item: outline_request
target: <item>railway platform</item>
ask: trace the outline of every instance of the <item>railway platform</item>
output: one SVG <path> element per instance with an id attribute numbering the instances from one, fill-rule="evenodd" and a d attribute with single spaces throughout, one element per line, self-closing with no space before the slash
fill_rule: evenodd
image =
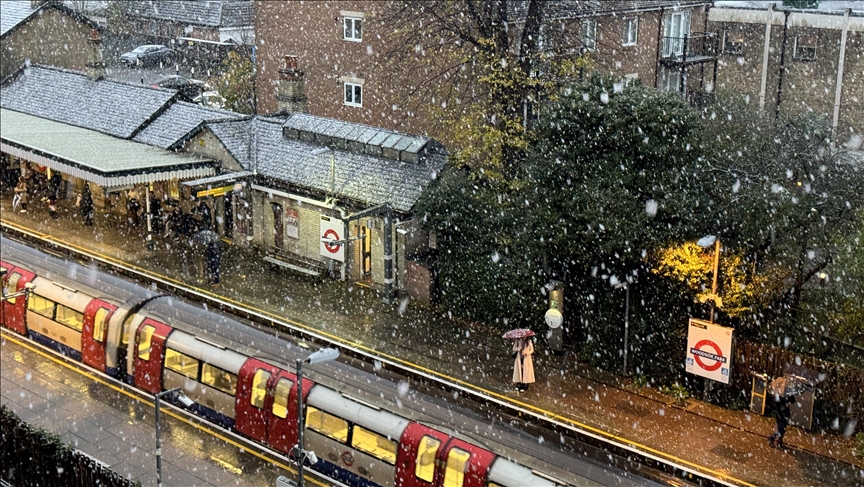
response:
<path id="1" fill-rule="evenodd" d="M 623 443 L 629 447 L 742 486 L 864 486 L 864 460 L 852 456 L 853 440 L 842 436 L 807 432 L 791 427 L 786 434 L 787 451 L 770 448 L 767 439 L 775 427 L 773 419 L 743 411 L 731 411 L 692 398 L 685 409 L 674 406 L 672 400 L 653 389 L 634 385 L 631 381 L 585 366 L 568 357 L 549 354 L 539 339 L 534 357 L 537 381 L 528 392 L 517 395 L 510 392 L 512 367 L 508 342 L 483 324 L 448 319 L 447 313 L 400 303 L 394 306 L 383 305 L 377 293 L 361 284 L 331 281 L 315 282 L 286 272 L 270 270 L 259 254 L 228 245 L 222 257 L 220 287 L 210 289 L 204 276 L 203 251 L 190 247 L 169 247 L 158 241 L 154 251 L 146 249 L 143 228 L 129 228 L 126 222 L 96 218 L 92 227 L 83 226 L 69 208 L 55 221 L 38 202 L 31 203 L 28 214 L 12 213 L 9 194 L 2 197 L 2 226 L 20 230 L 137 268 L 142 272 L 181 282 L 247 307 L 278 316 L 296 326 L 472 388 L 477 393 Z"/>

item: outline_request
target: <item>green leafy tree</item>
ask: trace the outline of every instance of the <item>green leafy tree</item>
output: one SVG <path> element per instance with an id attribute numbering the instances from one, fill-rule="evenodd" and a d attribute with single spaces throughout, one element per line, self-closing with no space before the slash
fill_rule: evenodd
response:
<path id="1" fill-rule="evenodd" d="M 223 75 L 211 80 L 210 85 L 216 88 L 221 96 L 225 99 L 226 104 L 225 108 L 240 113 L 249 114 L 253 113 L 254 101 L 254 68 L 250 59 L 240 55 L 235 51 L 230 51 L 227 57 L 223 62 Z"/>

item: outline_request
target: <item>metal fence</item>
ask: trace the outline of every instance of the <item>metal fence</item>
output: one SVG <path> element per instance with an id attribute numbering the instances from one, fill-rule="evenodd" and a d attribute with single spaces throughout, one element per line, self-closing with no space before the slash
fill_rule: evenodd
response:
<path id="1" fill-rule="evenodd" d="M 122 477 L 105 464 L 94 458 L 63 443 L 59 437 L 41 428 L 34 427 L 25 423 L 3 405 L 0 409 L 0 477 L 5 485 L 13 485 L 19 487 L 140 487 L 140 483 L 131 481 Z"/>

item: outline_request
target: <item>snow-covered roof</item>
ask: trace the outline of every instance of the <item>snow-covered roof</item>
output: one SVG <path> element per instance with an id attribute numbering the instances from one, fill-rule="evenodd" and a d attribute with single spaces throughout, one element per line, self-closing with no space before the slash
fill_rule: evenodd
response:
<path id="1" fill-rule="evenodd" d="M 24 68 L 22 72 L 0 88 L 0 106 L 39 117 L 97 131 L 120 138 L 131 138 L 135 132 L 169 104 L 176 95 L 176 91 L 104 79 L 96 81 L 79 72 L 51 67 L 36 65 Z"/>
<path id="2" fill-rule="evenodd" d="M 332 153 L 335 178 L 331 177 L 331 159 L 329 153 L 313 155 L 312 151 L 322 148 L 321 144 L 282 136 L 285 118 L 255 117 L 247 120 L 212 122 L 205 124 L 245 169 L 254 171 L 259 176 L 267 177 L 292 185 L 323 193 L 331 193 L 331 178 L 335 180 L 333 191 L 337 197 L 363 203 L 372 206 L 388 203 L 397 211 L 409 212 L 422 193 L 442 169 L 446 160 L 446 153 L 434 142 L 419 162 L 404 162 L 336 148 Z"/>
<path id="3" fill-rule="evenodd" d="M 126 7 L 131 15 L 139 17 L 172 21 L 178 23 L 217 27 L 227 27 L 250 26 L 254 25 L 253 10 L 253 1 L 222 1 L 218 0 L 200 1 L 166 0 L 148 0 L 144 1 L 128 2 Z"/>

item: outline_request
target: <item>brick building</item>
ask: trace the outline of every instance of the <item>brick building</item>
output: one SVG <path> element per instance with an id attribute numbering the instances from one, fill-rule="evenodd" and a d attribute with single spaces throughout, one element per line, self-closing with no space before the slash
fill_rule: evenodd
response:
<path id="1" fill-rule="evenodd" d="M 57 2 L 45 1 L 15 0 L 2 2 L 0 9 L 0 79 L 4 78 L 18 69 L 26 61 L 35 64 L 46 64 L 70 69 L 83 70 L 91 59 L 91 51 L 88 41 L 92 29 L 100 29 L 95 22 L 77 13 Z"/>
<path id="2" fill-rule="evenodd" d="M 393 2 L 352 0 L 292 2 L 278 1 L 255 1 L 257 90 L 258 112 L 305 111 L 315 115 L 443 138 L 434 108 L 441 100 L 415 100 L 410 111 L 399 104 L 419 80 L 394 77 L 384 58 L 388 50 L 387 34 L 400 26 L 381 24 L 385 12 Z M 575 56 L 588 51 L 595 67 L 624 79 L 640 78 L 648 86 L 665 86 L 676 91 L 698 90 L 703 77 L 687 75 L 708 61 L 714 69 L 711 56 L 681 56 L 685 38 L 690 37 L 691 26 L 704 30 L 708 1 L 660 0 L 637 0 L 614 2 L 569 0 L 550 4 L 547 23 L 569 30 L 585 49 L 569 51 Z M 525 4 L 513 1 L 510 22 L 515 37 L 523 24 Z M 407 76 L 424 76 L 418 71 Z"/>
<path id="3" fill-rule="evenodd" d="M 717 87 L 734 89 L 744 93 L 766 110 L 793 113 L 812 111 L 823 116 L 836 129 L 841 142 L 850 139 L 860 139 L 864 126 L 864 2 L 814 2 L 814 8 L 792 8 L 776 2 L 718 2 L 709 11 L 707 28 L 717 31 L 721 41 L 717 75 Z"/>

